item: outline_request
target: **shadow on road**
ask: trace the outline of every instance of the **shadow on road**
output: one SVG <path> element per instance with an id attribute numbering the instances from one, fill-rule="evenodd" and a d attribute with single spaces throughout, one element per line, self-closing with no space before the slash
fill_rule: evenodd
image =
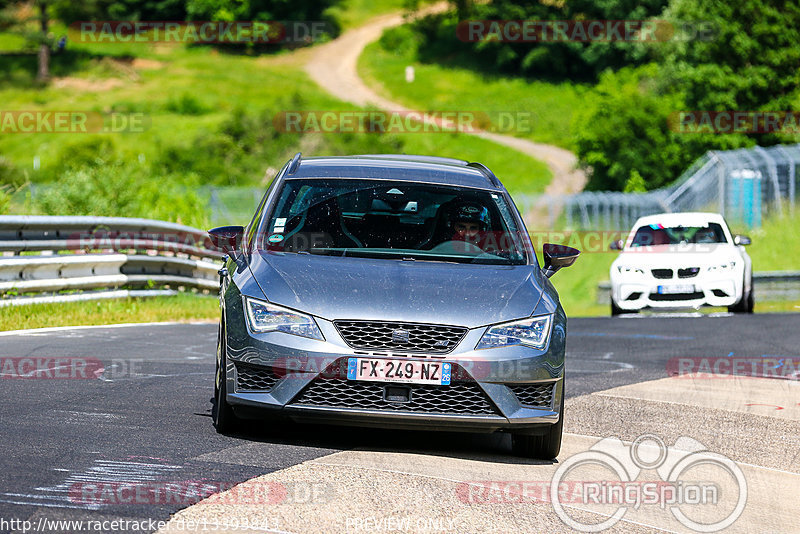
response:
<path id="1" fill-rule="evenodd" d="M 330 449 L 332 452 L 344 450 L 359 450 L 375 452 L 395 452 L 445 457 L 484 462 L 527 465 L 551 465 L 557 462 L 530 459 L 514 456 L 511 451 L 511 439 L 509 434 L 497 432 L 488 434 L 442 431 L 400 430 L 300 423 L 286 419 L 266 418 L 262 420 L 243 420 L 243 429 L 228 436 L 246 442 Z M 197 413 L 193 414 L 205 427 L 208 432 L 215 432 L 210 420 L 210 407 L 208 413 L 203 414 Z"/>

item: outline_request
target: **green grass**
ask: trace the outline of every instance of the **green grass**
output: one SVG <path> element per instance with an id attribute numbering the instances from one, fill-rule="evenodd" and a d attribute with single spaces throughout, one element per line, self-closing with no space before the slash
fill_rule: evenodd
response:
<path id="1" fill-rule="evenodd" d="M 541 192 L 552 179 L 552 174 L 545 163 L 521 154 L 513 149 L 469 135 L 445 133 L 433 134 L 421 134 L 409 133 L 398 136 L 405 142 L 406 153 L 424 154 L 458 158 L 481 162 L 489 167 L 503 183 L 512 195 Z"/>
<path id="2" fill-rule="evenodd" d="M 405 11 L 409 3 L 409 0 L 345 0 L 342 5 L 327 10 L 340 24 L 343 30 L 349 29 L 363 25 L 369 19 L 382 14 L 397 11 Z M 428 3 L 429 0 L 418 3 L 421 4 Z"/>
<path id="3" fill-rule="evenodd" d="M 134 298 L 67 303 L 36 304 L 21 306 L 8 306 L 0 308 L 0 331 L 48 327 L 130 323 L 176 321 L 216 320 L 219 315 L 219 302 L 217 297 L 191 294 L 179 294 L 171 297 Z"/>
<path id="4" fill-rule="evenodd" d="M 764 220 L 761 228 L 749 230 L 732 222 L 731 232 L 750 236 L 753 243 L 746 248 L 753 261 L 754 271 L 791 270 L 800 270 L 800 233 L 797 229 L 800 224 L 800 207 L 795 214 L 791 214 L 788 204 L 783 206 L 783 215 L 774 215 Z"/>
<path id="5" fill-rule="evenodd" d="M 70 43 L 70 56 L 53 56 L 53 73 L 70 76 L 71 84 L 59 87 L 55 84 L 40 88 L 20 80 L 34 75 L 34 63 L 8 63 L 9 79 L 18 81 L 0 84 L 0 96 L 7 110 L 72 110 L 138 112 L 145 114 L 148 127 L 142 133 L 94 134 L 12 134 L 0 136 L 0 154 L 26 171 L 33 182 L 38 178 L 32 167 L 33 158 L 38 155 L 44 174 L 75 146 L 93 138 L 111 139 L 120 158 L 125 161 L 155 161 L 164 146 L 191 146 L 199 134 L 213 131 L 239 106 L 255 113 L 267 109 L 312 110 L 353 110 L 358 108 L 332 98 L 314 84 L 302 69 L 302 57 L 308 51 L 256 57 L 218 53 L 212 48 L 123 43 L 119 44 Z M 514 192 L 539 191 L 551 178 L 550 172 L 543 163 L 491 142 L 460 134 L 417 133 L 397 135 L 404 143 L 403 152 L 451 156 L 487 163 Z M 292 151 L 302 150 L 307 155 L 325 155 L 325 151 L 314 150 L 318 146 L 348 146 L 345 134 L 325 134 L 340 138 L 326 143 L 316 142 L 312 133 L 276 160 L 264 161 L 263 168 L 279 168 Z M 262 185 L 263 172 L 238 180 L 239 185 Z M 177 112 L 187 97 L 196 102 L 198 110 L 193 114 Z M 134 66 L 133 57 L 149 60 L 149 66 Z"/>
<path id="6" fill-rule="evenodd" d="M 593 249 L 583 253 L 572 267 L 559 271 L 551 280 L 558 291 L 563 306 L 568 316 L 601 316 L 610 314 L 610 303 L 597 304 L 597 287 L 600 282 L 609 280 L 609 268 L 619 252 L 607 250 L 611 237 L 601 244 L 590 243 Z M 761 228 L 749 230 L 733 225 L 732 232 L 749 235 L 752 239 L 752 244 L 746 248 L 752 260 L 754 272 L 800 270 L 800 233 L 796 230 L 800 224 L 800 212 L 790 215 L 786 206 L 784 216 L 777 216 L 766 219 Z M 800 301 L 760 301 L 756 300 L 756 312 L 800 312 Z M 724 308 L 708 308 L 709 311 L 724 311 Z M 537 254 L 541 265 L 541 250 Z M 576 245 L 567 241 L 563 244 Z"/>
<path id="7" fill-rule="evenodd" d="M 591 242 L 593 248 L 589 251 L 580 243 L 584 241 L 590 244 L 589 240 L 576 240 L 575 234 L 569 235 L 565 233 L 564 239 L 558 239 L 558 233 L 552 233 L 545 241 L 572 246 L 582 251 L 575 264 L 568 268 L 560 270 L 550 279 L 557 290 L 563 307 L 568 317 L 593 316 L 609 315 L 609 304 L 597 304 L 597 287 L 600 282 L 608 279 L 609 271 L 611 264 L 617 256 L 617 252 L 610 251 L 609 247 L 612 237 L 606 237 L 602 243 Z M 534 239 L 539 264 L 543 265 L 541 250 L 542 243 Z"/>
<path id="8" fill-rule="evenodd" d="M 378 41 L 368 46 L 359 59 L 359 73 L 366 82 L 380 94 L 412 109 L 427 110 L 488 111 L 495 128 L 504 129 L 495 117 L 497 112 L 522 113 L 530 119 L 530 124 L 508 129 L 507 133 L 539 142 L 571 148 L 571 123 L 573 111 L 582 106 L 589 87 L 571 83 L 554 83 L 510 77 L 485 75 L 469 69 L 437 63 L 422 63 L 417 60 L 414 52 L 398 52 L 385 50 Z M 405 69 L 409 64 L 415 67 L 415 81 L 410 83 L 405 82 Z"/>

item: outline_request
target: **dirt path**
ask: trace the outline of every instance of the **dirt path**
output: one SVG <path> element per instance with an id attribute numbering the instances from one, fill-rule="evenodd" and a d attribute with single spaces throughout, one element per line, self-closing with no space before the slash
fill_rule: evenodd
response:
<path id="1" fill-rule="evenodd" d="M 380 37 L 385 29 L 405 23 L 404 15 L 395 13 L 376 17 L 363 26 L 346 32 L 338 38 L 324 45 L 315 48 L 305 68 L 309 75 L 324 89 L 339 99 L 361 106 L 372 105 L 384 110 L 409 111 L 406 107 L 380 96 L 363 82 L 358 74 L 357 67 L 358 58 L 366 46 Z M 545 190 L 545 194 L 555 196 L 574 193 L 582 190 L 586 182 L 586 175 L 576 168 L 576 156 L 569 151 L 556 146 L 534 142 L 511 136 L 488 132 L 478 132 L 474 135 L 511 148 L 546 163 L 553 174 L 553 180 Z M 529 223 L 544 224 L 546 212 L 544 205 L 534 206 L 535 213 L 528 214 Z M 418 11 L 417 16 L 440 12 L 447 8 L 447 3 L 438 3 Z"/>

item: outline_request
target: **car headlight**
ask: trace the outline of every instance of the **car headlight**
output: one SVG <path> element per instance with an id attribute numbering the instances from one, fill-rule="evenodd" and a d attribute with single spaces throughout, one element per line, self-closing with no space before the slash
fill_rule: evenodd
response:
<path id="1" fill-rule="evenodd" d="M 248 321 L 251 331 L 259 333 L 277 331 L 314 339 L 325 340 L 315 321 L 311 316 L 303 314 L 262 301 L 245 297 Z"/>
<path id="2" fill-rule="evenodd" d="M 707 270 L 712 272 L 717 271 L 728 272 L 726 271 L 733 270 L 736 266 L 736 261 L 730 261 L 725 263 L 718 265 L 709 266 Z"/>
<path id="3" fill-rule="evenodd" d="M 550 314 L 496 325 L 489 328 L 478 343 L 475 349 L 493 348 L 514 345 L 524 345 L 543 350 L 547 343 L 550 333 L 550 328 L 553 316 Z"/>
<path id="4" fill-rule="evenodd" d="M 620 274 L 631 274 L 644 275 L 644 270 L 640 268 L 623 266 L 617 266 L 617 269 Z"/>

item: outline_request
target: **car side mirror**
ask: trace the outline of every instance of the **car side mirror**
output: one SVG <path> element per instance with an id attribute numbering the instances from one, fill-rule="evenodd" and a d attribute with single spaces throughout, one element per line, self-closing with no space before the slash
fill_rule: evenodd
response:
<path id="1" fill-rule="evenodd" d="M 543 245 L 544 269 L 544 273 L 548 278 L 553 276 L 556 272 L 562 268 L 569 267 L 575 262 L 581 252 L 574 248 L 562 245 L 547 243 Z"/>
<path id="2" fill-rule="evenodd" d="M 738 246 L 746 246 L 751 244 L 751 240 L 748 236 L 742 235 L 736 235 L 734 238 L 734 244 Z"/>
<path id="3" fill-rule="evenodd" d="M 232 259 L 236 261 L 237 252 L 241 250 L 241 246 L 244 233 L 244 228 L 241 226 L 223 226 L 214 228 L 208 231 L 210 239 L 214 247 L 228 255 Z"/>
<path id="4" fill-rule="evenodd" d="M 609 246 L 610 250 L 622 250 L 624 246 L 623 240 L 619 239 L 619 240 L 612 241 Z"/>

